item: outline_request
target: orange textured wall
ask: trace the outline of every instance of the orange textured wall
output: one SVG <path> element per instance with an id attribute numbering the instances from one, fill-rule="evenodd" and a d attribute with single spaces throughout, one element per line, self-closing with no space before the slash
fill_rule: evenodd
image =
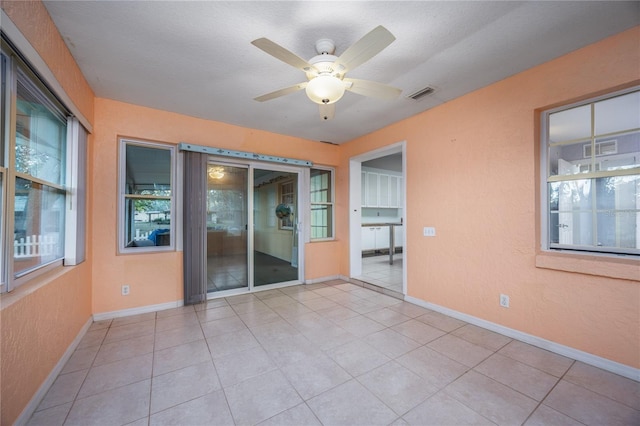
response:
<path id="1" fill-rule="evenodd" d="M 640 363 L 640 264 L 636 261 L 610 261 L 592 258 L 586 261 L 556 256 L 551 263 L 539 250 L 539 194 L 538 124 L 540 110 L 637 83 L 640 78 L 640 26 L 464 96 L 342 146 L 341 175 L 347 174 L 348 158 L 402 140 L 407 140 L 407 190 L 406 233 L 408 295 L 637 368 Z M 511 296 L 511 308 L 501 308 L 498 302 L 500 292 Z M 536 267 L 536 263 L 574 270 L 583 268 L 588 274 Z M 435 226 L 437 233 L 435 238 L 422 237 L 423 226 Z M 347 222 L 349 213 L 342 207 L 338 221 Z M 349 184 L 341 179 L 340 193 L 345 194 Z M 612 274 L 626 279 L 605 277 Z"/>
<path id="2" fill-rule="evenodd" d="M 22 412 L 91 316 L 91 251 L 88 244 L 87 261 L 77 266 L 60 268 L 19 287 L 11 293 L 0 296 L 0 345 L 1 349 L 0 372 L 0 403 L 1 413 L 0 424 L 12 424 Z M 11 20 L 39 53 L 69 97 L 89 121 L 93 122 L 93 94 L 44 7 L 39 1 L 2 1 L 0 5 Z M 87 241 L 91 239 L 90 226 L 92 217 L 88 217 Z M 88 206 L 92 204 L 92 194 L 88 193 Z M 89 156 L 92 141 L 89 137 Z"/>
<path id="3" fill-rule="evenodd" d="M 308 159 L 317 164 L 332 166 L 338 163 L 339 147 L 246 128 L 181 115 L 103 99 L 96 99 L 95 143 L 93 177 L 94 209 L 93 252 L 96 259 L 93 270 L 93 313 L 101 313 L 182 300 L 182 252 L 117 255 L 117 198 L 118 138 L 123 135 L 131 138 L 175 144 L 182 142 L 279 156 Z M 322 271 L 310 266 L 307 278 L 338 275 L 338 265 L 332 261 L 335 256 L 333 243 L 318 243 L 307 244 L 307 251 L 313 254 L 313 261 L 323 265 Z M 127 296 L 121 296 L 122 284 L 130 284 L 131 293 Z"/>
<path id="4" fill-rule="evenodd" d="M 0 373 L 2 390 L 1 399 L 2 415 L 0 424 L 9 425 L 13 423 L 45 380 L 91 316 L 91 301 L 89 268 L 85 266 L 71 267 L 66 271 L 43 277 L 36 282 L 20 287 L 11 294 L 2 296 L 2 306 L 1 317 L 2 337 L 1 344 L 2 356 Z"/>
<path id="5" fill-rule="evenodd" d="M 341 244 L 337 241 L 317 242 L 313 242 L 305 245 L 305 279 L 310 280 L 325 278 L 329 276 L 338 275 L 339 271 L 339 266 L 343 257 L 341 249 Z"/>

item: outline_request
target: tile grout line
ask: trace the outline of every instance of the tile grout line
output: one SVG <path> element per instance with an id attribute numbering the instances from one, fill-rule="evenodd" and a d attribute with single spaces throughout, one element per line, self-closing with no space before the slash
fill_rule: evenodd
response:
<path id="1" fill-rule="evenodd" d="M 154 381 L 154 371 L 156 355 L 156 337 L 158 316 L 157 311 L 154 317 L 153 338 L 152 354 L 151 367 L 151 373 L 149 391 L 149 404 L 147 420 L 147 425 L 150 425 L 151 418 L 152 404 L 153 387 Z"/>
<path id="2" fill-rule="evenodd" d="M 113 320 L 111 319 L 108 327 L 106 327 L 107 331 L 105 333 L 98 346 L 98 350 L 92 361 L 90 366 L 88 367 L 87 372 L 81 384 L 76 391 L 68 411 L 67 412 L 62 424 L 64 425 L 68 420 L 71 413 L 78 399 L 78 396 L 88 377 L 90 372 L 93 367 L 98 354 L 103 345 L 107 335 L 113 324 Z M 76 351 L 78 350 L 76 347 Z M 60 377 L 60 375 L 57 376 Z"/>
<path id="3" fill-rule="evenodd" d="M 562 375 L 556 382 L 549 390 L 545 395 L 538 403 L 534 409 L 525 420 L 523 424 L 527 422 L 531 417 L 544 403 L 544 402 L 553 391 L 561 382 L 569 371 L 577 361 L 573 359 L 571 364 Z M 581 424 L 585 424 L 567 414 L 548 406 L 546 406 L 576 421 Z"/>

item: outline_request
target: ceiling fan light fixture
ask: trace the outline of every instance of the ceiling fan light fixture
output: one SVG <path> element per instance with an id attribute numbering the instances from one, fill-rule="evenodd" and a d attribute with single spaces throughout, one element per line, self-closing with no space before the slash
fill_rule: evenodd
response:
<path id="1" fill-rule="evenodd" d="M 320 75 L 309 81 L 305 89 L 307 96 L 314 102 L 318 104 L 331 104 L 337 102 L 344 95 L 345 89 L 344 83 L 339 78 L 329 75 Z"/>
<path id="2" fill-rule="evenodd" d="M 211 167 L 213 168 L 209 168 L 208 173 L 209 177 L 213 179 L 217 179 L 217 180 L 221 179 L 225 176 L 224 169 L 223 167 Z"/>

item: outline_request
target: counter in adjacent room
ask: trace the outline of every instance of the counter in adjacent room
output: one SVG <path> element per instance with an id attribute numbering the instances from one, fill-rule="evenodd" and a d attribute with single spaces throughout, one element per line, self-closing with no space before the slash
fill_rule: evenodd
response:
<path id="1" fill-rule="evenodd" d="M 393 265 L 393 258 L 395 251 L 395 227 L 404 225 L 402 221 L 398 222 L 362 223 L 363 228 L 367 227 L 371 228 L 380 227 L 384 226 L 389 228 L 389 264 Z"/>

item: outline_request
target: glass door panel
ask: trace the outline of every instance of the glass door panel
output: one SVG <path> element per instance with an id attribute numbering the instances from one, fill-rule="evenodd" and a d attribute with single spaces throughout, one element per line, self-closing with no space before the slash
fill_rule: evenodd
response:
<path id="1" fill-rule="evenodd" d="M 260 286 L 299 280 L 298 255 L 298 173 L 274 170 L 254 169 L 253 196 L 254 223 L 253 236 L 254 240 L 253 263 L 254 286 Z"/>
<path id="2" fill-rule="evenodd" d="M 248 240 L 247 236 L 248 214 L 247 194 L 248 190 L 248 168 L 210 162 L 207 171 L 207 233 L 206 244 L 207 266 L 207 289 L 209 293 L 235 289 L 248 288 Z"/>

